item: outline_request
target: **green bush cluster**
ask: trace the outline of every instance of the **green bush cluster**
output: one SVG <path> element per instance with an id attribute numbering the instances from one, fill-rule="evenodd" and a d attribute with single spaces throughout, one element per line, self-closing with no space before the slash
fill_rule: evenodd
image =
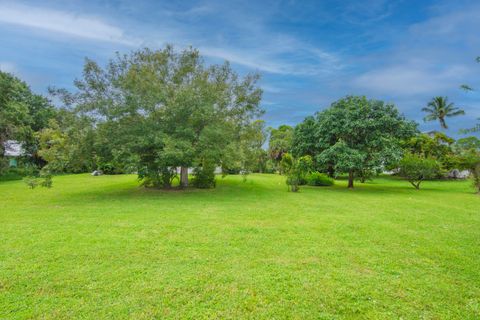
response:
<path id="1" fill-rule="evenodd" d="M 7 181 L 20 180 L 23 178 L 24 174 L 23 170 L 16 168 L 9 168 L 2 172 L 2 173 L 0 176 L 0 181 Z"/>
<path id="2" fill-rule="evenodd" d="M 306 180 L 308 185 L 311 186 L 330 186 L 334 185 L 334 179 L 330 178 L 326 174 L 318 172 L 312 172 L 306 176 Z"/>
<path id="3" fill-rule="evenodd" d="M 213 166 L 205 166 L 201 167 L 198 167 L 194 169 L 194 176 L 192 182 L 193 186 L 197 188 L 214 188 L 216 185 L 215 172 L 215 167 Z"/>
<path id="4" fill-rule="evenodd" d="M 31 189 L 33 189 L 39 186 L 47 188 L 51 188 L 52 186 L 52 176 L 50 172 L 43 170 L 45 171 L 40 171 L 37 173 L 33 175 L 29 175 L 23 178 L 24 181 L 27 186 Z"/>

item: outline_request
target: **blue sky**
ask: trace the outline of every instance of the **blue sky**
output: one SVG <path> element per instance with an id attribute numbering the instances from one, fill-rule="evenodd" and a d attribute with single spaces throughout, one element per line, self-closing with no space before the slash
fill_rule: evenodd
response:
<path id="1" fill-rule="evenodd" d="M 180 48 L 190 45 L 199 48 L 209 64 L 229 60 L 240 74 L 258 70 L 262 75 L 264 118 L 269 125 L 276 126 L 285 123 L 294 125 L 307 116 L 330 105 L 335 100 L 348 94 L 360 94 L 394 103 L 408 117 L 419 121 L 422 130 L 438 129 L 438 123 L 423 123 L 420 109 L 435 95 L 446 95 L 457 105 L 466 110 L 467 116 L 449 119 L 449 134 L 457 137 L 458 129 L 473 126 L 480 114 L 480 64 L 475 63 L 475 57 L 480 55 L 480 2 L 467 0 L 441 1 L 417 0 L 319 1 L 220 1 L 145 1 L 100 0 L 94 1 L 0 1 L 0 69 L 14 73 L 29 83 L 36 92 L 45 93 L 48 86 L 71 88 L 73 80 L 80 75 L 85 56 L 104 64 L 116 51 L 127 52 L 143 46 L 158 48 L 169 42 Z M 464 93 L 458 86 L 466 82 L 479 91 Z"/>

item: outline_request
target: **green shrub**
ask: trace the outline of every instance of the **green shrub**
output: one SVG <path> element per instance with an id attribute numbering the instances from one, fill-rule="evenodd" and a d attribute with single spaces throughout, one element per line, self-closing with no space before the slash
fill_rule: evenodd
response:
<path id="1" fill-rule="evenodd" d="M 307 184 L 311 186 L 330 186 L 334 185 L 334 179 L 330 178 L 326 174 L 318 172 L 312 172 L 306 176 Z"/>
<path id="2" fill-rule="evenodd" d="M 23 170 L 16 168 L 10 168 L 3 171 L 3 172 L 0 176 L 0 181 L 7 181 L 20 180 L 23 178 L 24 174 L 23 175 Z"/>
<path id="3" fill-rule="evenodd" d="M 192 183 L 194 187 L 199 188 L 214 188 L 216 185 L 215 172 L 215 167 L 213 166 L 205 166 L 203 167 L 196 167 L 194 170 L 194 176 L 192 180 Z"/>
<path id="4" fill-rule="evenodd" d="M 31 189 L 33 189 L 37 187 L 40 183 L 40 179 L 36 177 L 30 176 L 28 176 L 23 179 L 26 185 Z"/>
<path id="5" fill-rule="evenodd" d="M 295 192 L 299 191 L 299 186 L 307 184 L 307 180 L 306 177 L 312 169 L 313 165 L 313 159 L 309 156 L 305 156 L 298 158 L 294 158 L 290 153 L 285 153 L 282 158 L 283 159 L 279 162 L 283 172 L 287 175 L 286 183 L 289 187 L 290 191 Z"/>
<path id="6" fill-rule="evenodd" d="M 52 180 L 52 176 L 50 172 L 41 172 L 40 175 L 41 182 L 40 183 L 41 186 L 47 188 L 51 188 L 53 183 Z"/>
<path id="7" fill-rule="evenodd" d="M 102 171 L 103 174 L 111 175 L 112 174 L 116 174 L 120 173 L 118 171 L 112 163 L 101 163 L 97 165 L 98 170 Z"/>
<path id="8" fill-rule="evenodd" d="M 175 168 L 171 167 L 163 167 L 159 169 L 157 168 L 153 169 L 145 168 L 141 168 L 138 172 L 138 178 L 142 181 L 141 185 L 147 188 L 164 188 L 166 189 L 171 188 L 173 181 L 178 178 Z"/>
<path id="9" fill-rule="evenodd" d="M 52 180 L 52 175 L 49 171 L 44 168 L 43 169 L 39 171 L 31 172 L 26 176 L 23 179 L 27 186 L 31 189 L 33 189 L 39 186 L 47 188 L 51 188 L 53 183 Z"/>

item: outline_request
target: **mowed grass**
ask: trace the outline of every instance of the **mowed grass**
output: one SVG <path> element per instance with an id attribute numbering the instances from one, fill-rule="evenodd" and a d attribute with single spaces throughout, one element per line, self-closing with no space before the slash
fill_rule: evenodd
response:
<path id="1" fill-rule="evenodd" d="M 426 182 L 418 192 L 406 182 L 390 178 L 377 179 L 370 183 L 358 184 L 356 190 L 346 190 L 344 180 L 329 188 L 303 187 L 299 193 L 288 193 L 283 177 L 275 175 L 251 175 L 245 183 L 237 175 L 219 179 L 216 190 L 159 191 L 140 188 L 134 175 L 110 176 L 71 175 L 54 177 L 54 188 L 29 190 L 22 181 L 0 182 L 0 319 L 149 319 L 153 318 L 192 319 L 241 319 L 480 319 L 480 196 L 474 194 L 469 182 L 446 181 Z"/>

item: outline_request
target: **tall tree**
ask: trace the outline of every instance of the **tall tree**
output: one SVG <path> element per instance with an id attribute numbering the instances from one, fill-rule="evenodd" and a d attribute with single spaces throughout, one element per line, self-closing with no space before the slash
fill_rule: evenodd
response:
<path id="1" fill-rule="evenodd" d="M 348 96 L 333 103 L 331 107 L 317 114 L 317 148 L 319 152 L 316 157 L 319 164 L 327 167 L 332 165 L 336 172 L 348 173 L 348 187 L 353 189 L 355 177 L 364 177 L 367 172 L 379 172 L 388 164 L 399 160 L 402 155 L 401 140 L 412 136 L 416 130 L 416 123 L 406 120 L 394 105 L 375 100 L 370 100 L 362 96 Z"/>
<path id="2" fill-rule="evenodd" d="M 293 129 L 291 126 L 286 125 L 282 125 L 277 128 L 269 128 L 269 145 L 268 149 L 269 157 L 273 160 L 277 167 L 281 172 L 280 162 L 284 154 L 289 153 L 292 147 Z"/>
<path id="3" fill-rule="evenodd" d="M 87 60 L 84 67 L 83 78 L 74 82 L 78 90 L 75 94 L 64 94 L 64 102 L 74 102 L 75 109 L 81 114 L 91 117 L 98 128 L 106 132 L 113 133 L 110 140 L 114 156 L 136 170 L 147 185 L 158 186 L 169 186 L 176 175 L 176 167 L 182 167 L 181 182 L 185 187 L 188 183 L 187 167 L 196 167 L 197 176 L 211 177 L 215 166 L 221 165 L 228 153 L 236 149 L 228 147 L 237 141 L 243 128 L 251 123 L 252 119 L 262 113 L 259 107 L 262 92 L 256 85 L 259 76 L 255 74 L 248 75 L 242 79 L 232 70 L 229 64 L 206 66 L 198 51 L 190 48 L 177 53 L 170 45 L 161 50 L 144 49 L 127 55 L 118 55 L 110 61 L 107 67 L 103 68 L 93 61 Z"/>
<path id="4" fill-rule="evenodd" d="M 422 108 L 422 111 L 427 113 L 427 116 L 425 116 L 424 121 L 433 121 L 438 120 L 442 128 L 447 129 L 448 127 L 446 123 L 446 117 L 452 117 L 465 114 L 464 110 L 454 106 L 454 103 L 449 103 L 448 98 L 446 97 L 436 96 L 428 103 L 427 107 Z"/>

